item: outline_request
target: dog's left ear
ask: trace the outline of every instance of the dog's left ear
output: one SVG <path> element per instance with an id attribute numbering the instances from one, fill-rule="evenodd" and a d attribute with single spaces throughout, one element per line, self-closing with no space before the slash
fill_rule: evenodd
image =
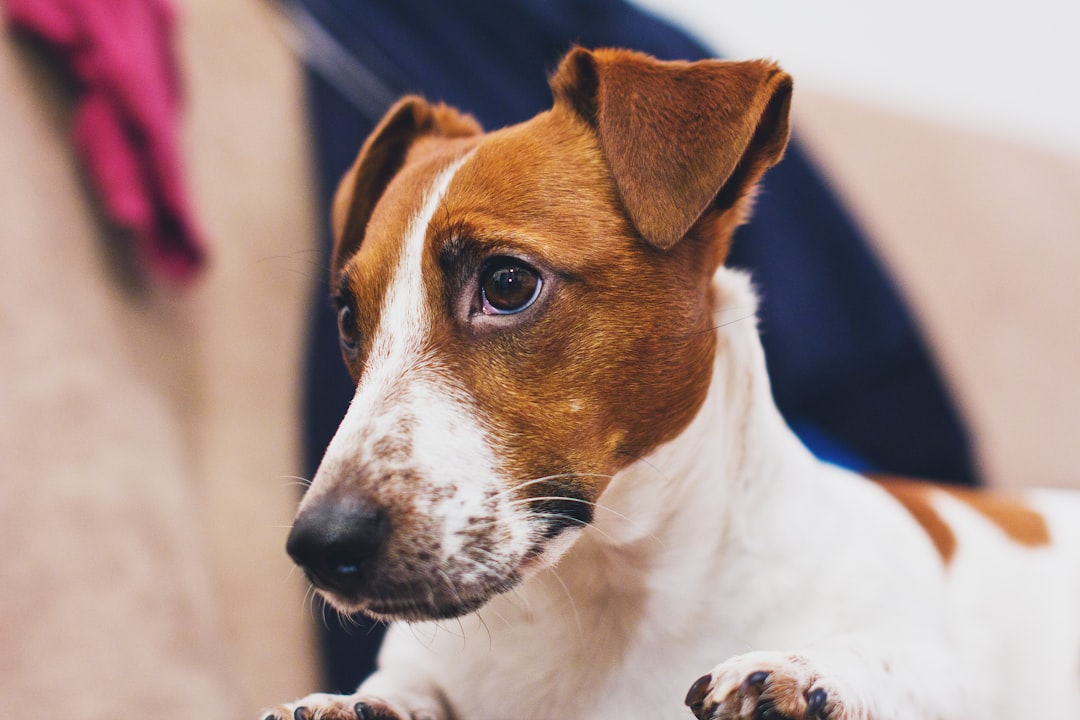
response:
<path id="1" fill-rule="evenodd" d="M 359 248 L 374 208 L 393 177 L 404 165 L 411 148 L 424 138 L 453 139 L 471 137 L 483 132 L 476 120 L 441 103 L 431 104 L 419 96 L 405 96 L 391 107 L 365 142 L 353 164 L 341 180 L 335 194 L 331 211 L 331 224 L 334 240 L 331 262 L 332 278 L 336 276 L 342 265 Z"/>
<path id="2" fill-rule="evenodd" d="M 728 210 L 749 193 L 764 171 L 781 159 L 788 137 L 788 117 L 792 87 L 791 78 L 774 64 L 763 61 L 739 62 L 714 61 L 686 62 L 662 62 L 634 51 L 574 49 L 564 58 L 550 82 L 556 104 L 567 105 L 594 129 L 627 213 L 644 239 L 657 248 L 670 249 L 709 209 Z"/>

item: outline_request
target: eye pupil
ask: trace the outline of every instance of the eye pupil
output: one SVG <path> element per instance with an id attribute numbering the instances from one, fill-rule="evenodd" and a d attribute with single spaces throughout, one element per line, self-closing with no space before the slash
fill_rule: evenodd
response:
<path id="1" fill-rule="evenodd" d="M 356 349 L 358 342 L 358 331 L 354 314 L 350 306 L 346 305 L 342 305 L 339 310 L 338 315 L 338 322 L 339 336 L 344 347 L 349 350 Z"/>
<path id="2" fill-rule="evenodd" d="M 520 312 L 532 304 L 539 292 L 541 281 L 536 272 L 522 265 L 508 262 L 490 267 L 483 275 L 481 286 L 485 312 L 496 314 L 508 314 Z"/>

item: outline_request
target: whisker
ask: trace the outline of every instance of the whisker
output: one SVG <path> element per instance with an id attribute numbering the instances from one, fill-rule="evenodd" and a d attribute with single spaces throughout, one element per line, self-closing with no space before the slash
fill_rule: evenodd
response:
<path id="1" fill-rule="evenodd" d="M 475 615 L 480 624 L 486 633 L 488 640 L 488 650 L 491 651 L 493 647 L 493 637 L 490 629 L 484 617 L 478 612 Z M 507 626 L 510 624 L 496 611 L 492 610 L 496 615 L 500 617 Z"/>
<path id="2" fill-rule="evenodd" d="M 658 336 L 660 339 L 669 340 L 677 340 L 684 339 L 716 331 L 722 328 L 756 317 L 756 311 L 751 311 L 746 314 L 735 318 L 731 320 L 715 324 L 699 330 L 681 334 L 663 335 Z M 717 312 L 722 312 L 727 309 L 723 309 Z"/>
<path id="3" fill-rule="evenodd" d="M 568 521 L 577 524 L 583 529 L 590 529 L 599 534 L 613 544 L 617 544 L 616 540 L 609 534 L 592 524 L 586 521 L 566 515 L 555 513 L 530 513 L 531 517 L 543 518 L 564 521 Z"/>
<path id="4" fill-rule="evenodd" d="M 325 599 L 319 594 L 317 597 L 319 601 L 320 609 L 320 616 L 323 627 L 328 630 L 330 629 L 329 622 L 326 615 L 327 603 Z"/>
<path id="5" fill-rule="evenodd" d="M 283 486 L 285 487 L 298 485 L 307 488 L 312 484 L 312 480 L 301 476 L 293 475 L 283 475 L 275 477 L 278 481 L 291 481 L 289 482 L 283 482 Z"/>
<path id="6" fill-rule="evenodd" d="M 577 502 L 590 506 L 608 513 L 625 522 L 629 528 L 637 530 L 647 530 L 642 525 L 631 517 L 602 504 L 578 498 L 555 496 L 550 497 L 524 498 L 510 502 L 511 506 L 527 504 L 532 501 L 547 500 Z M 613 543 L 616 543 L 615 539 L 597 527 L 595 523 L 582 523 L 604 536 Z M 646 531 L 648 537 L 660 545 L 665 545 L 664 540 L 651 531 Z M 545 514 L 530 511 L 530 515 L 536 517 L 543 517 Z"/>
<path id="7" fill-rule="evenodd" d="M 613 476 L 609 474 L 581 472 L 565 472 L 544 476 L 522 481 L 516 481 L 516 483 L 491 496 L 491 500 L 497 500 L 531 486 L 542 483 L 564 478 L 578 478 L 591 477 L 611 479 Z"/>
<path id="8" fill-rule="evenodd" d="M 318 616 L 315 608 L 319 598 L 315 587 L 311 585 L 310 594 L 308 597 L 307 608 L 311 620 L 316 620 Z"/>
<path id="9" fill-rule="evenodd" d="M 455 618 L 459 627 L 459 631 L 461 636 L 462 642 L 462 650 L 465 650 L 467 643 L 467 637 L 462 621 L 460 617 Z"/>
<path id="10" fill-rule="evenodd" d="M 630 453 L 623 451 L 619 451 L 622 456 L 631 459 L 631 464 L 638 464 L 643 465 L 655 473 L 665 484 L 670 484 L 673 479 L 653 463 L 643 456 Z"/>
<path id="11" fill-rule="evenodd" d="M 506 503 L 512 507 L 520 505 L 526 505 L 533 502 L 546 501 L 573 502 L 588 506 L 611 514 L 628 522 L 633 522 L 629 517 L 611 508 L 597 502 L 569 496 L 535 496 L 512 500 Z"/>
<path id="12" fill-rule="evenodd" d="M 309 605 L 310 601 L 309 594 L 315 588 L 309 583 L 306 588 L 302 597 L 300 607 L 300 616 L 301 620 L 306 620 L 305 615 L 305 608 L 310 612 Z"/>
<path id="13" fill-rule="evenodd" d="M 552 567 L 550 571 L 551 576 L 559 583 L 565 593 L 574 617 L 575 623 L 578 631 L 577 636 L 579 643 L 585 636 L 585 634 L 575 599 L 569 588 L 558 572 L 556 568 Z"/>

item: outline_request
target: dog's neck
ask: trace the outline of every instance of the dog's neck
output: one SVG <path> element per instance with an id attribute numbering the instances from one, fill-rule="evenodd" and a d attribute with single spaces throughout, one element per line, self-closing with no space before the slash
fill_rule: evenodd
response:
<path id="1" fill-rule="evenodd" d="M 624 567 L 626 555 L 638 555 L 643 567 L 669 564 L 648 559 L 680 547 L 680 553 L 700 554 L 702 572 L 712 572 L 733 547 L 749 541 L 759 514 L 788 501 L 801 481 L 811 477 L 818 463 L 784 422 L 773 400 L 755 317 L 757 301 L 747 276 L 721 267 L 713 281 L 717 311 L 714 319 L 718 340 L 712 379 L 706 399 L 691 424 L 676 438 L 618 472 L 598 501 L 594 524 L 578 542 L 612 556 Z M 680 572 L 686 572 L 685 564 L 680 562 Z"/>

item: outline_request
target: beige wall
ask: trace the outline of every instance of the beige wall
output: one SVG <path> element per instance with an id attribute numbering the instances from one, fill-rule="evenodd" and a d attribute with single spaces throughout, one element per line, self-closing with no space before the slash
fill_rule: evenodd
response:
<path id="1" fill-rule="evenodd" d="M 796 93 L 794 125 L 829 176 L 836 182 L 925 328 L 934 352 L 972 428 L 980 465 L 991 483 L 1002 486 L 1048 485 L 1080 488 L 1080 281 L 1080 158 L 1051 154 L 976 133 L 934 125 L 820 94 Z"/>

